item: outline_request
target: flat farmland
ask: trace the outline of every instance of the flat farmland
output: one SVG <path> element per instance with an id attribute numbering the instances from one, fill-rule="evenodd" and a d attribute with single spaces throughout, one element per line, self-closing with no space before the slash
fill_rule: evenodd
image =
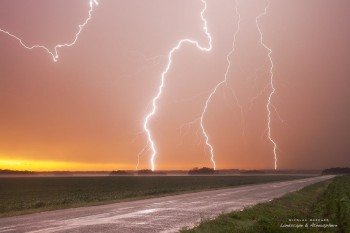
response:
<path id="1" fill-rule="evenodd" d="M 116 176 L 94 177 L 5 177 L 0 178 L 0 216 L 7 216 L 51 210 L 94 205 L 98 205 L 116 202 L 132 200 L 190 192 L 195 192 L 213 189 L 226 188 L 244 185 L 264 183 L 279 181 L 284 181 L 304 178 L 299 175 L 266 175 L 262 176 Z"/>

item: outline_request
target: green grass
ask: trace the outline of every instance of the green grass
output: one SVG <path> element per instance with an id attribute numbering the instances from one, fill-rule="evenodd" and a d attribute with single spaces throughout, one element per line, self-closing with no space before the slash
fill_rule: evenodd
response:
<path id="1" fill-rule="evenodd" d="M 291 193 L 267 203 L 263 203 L 247 209 L 241 212 L 233 212 L 228 214 L 224 214 L 213 220 L 209 221 L 202 221 L 195 229 L 186 230 L 180 231 L 183 233 L 227 233 L 231 232 L 238 233 L 268 233 L 291 232 L 325 232 L 350 233 L 350 177 L 343 176 L 308 186 L 299 191 Z M 310 223 L 317 223 L 309 220 L 312 219 L 328 219 L 330 222 L 319 222 L 318 224 L 330 223 L 339 226 L 336 228 L 324 228 L 310 227 Z M 300 228 L 282 228 L 281 224 L 290 224 L 302 224 L 304 227 Z M 306 219 L 306 222 L 291 222 L 289 219 L 297 219 L 301 220 Z M 305 227 L 305 223 L 309 224 L 308 228 Z"/>
<path id="2" fill-rule="evenodd" d="M 329 218 L 331 222 L 337 222 L 339 226 L 339 231 L 332 231 L 335 232 L 345 232 L 350 233 L 350 176 L 340 176 L 335 179 L 329 186 L 325 192 L 322 197 L 315 206 L 314 211 L 317 216 Z"/>
<path id="3" fill-rule="evenodd" d="M 10 178 L 0 178 L 0 216 L 6 216 L 57 209 L 93 205 L 145 198 L 188 192 L 244 185 L 304 178 L 299 176 L 279 176 L 275 175 L 273 176 L 170 176 L 139 176 L 117 177 L 113 176 L 109 177 L 32 177 Z"/>

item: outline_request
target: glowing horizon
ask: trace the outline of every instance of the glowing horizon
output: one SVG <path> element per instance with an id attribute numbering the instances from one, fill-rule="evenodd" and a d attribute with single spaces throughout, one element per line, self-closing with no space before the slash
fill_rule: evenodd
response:
<path id="1" fill-rule="evenodd" d="M 118 170 L 135 171 L 134 164 L 127 164 L 99 163 L 85 163 L 73 162 L 61 161 L 39 160 L 29 160 L 0 158 L 0 170 L 28 171 L 39 172 L 69 171 L 76 172 L 106 172 L 114 170 Z M 202 166 L 196 166 L 194 163 L 191 167 L 191 165 L 183 167 L 182 165 L 177 165 L 166 167 L 162 167 L 161 170 L 174 171 L 180 170 L 185 171 L 192 169 L 196 167 L 209 167 L 204 165 Z M 236 167 L 224 166 L 217 170 L 233 169 L 248 170 L 274 170 L 270 167 L 242 167 L 238 168 Z M 146 167 L 142 169 L 151 169 Z"/>
<path id="2" fill-rule="evenodd" d="M 0 169 L 7 170 L 29 171 L 33 171 L 37 172 L 42 171 L 42 172 L 47 171 L 99 171 L 124 170 L 128 167 L 125 165 L 118 165 L 118 166 L 111 164 L 107 164 L 85 163 L 72 162 L 60 161 L 36 160 L 32 160 L 10 159 L 0 159 Z"/>

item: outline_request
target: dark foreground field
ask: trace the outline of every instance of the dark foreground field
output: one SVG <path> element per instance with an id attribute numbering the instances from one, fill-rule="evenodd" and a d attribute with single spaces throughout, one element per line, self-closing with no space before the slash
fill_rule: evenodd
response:
<path id="1" fill-rule="evenodd" d="M 0 216 L 6 216 L 48 210 L 74 207 L 110 203 L 125 200 L 137 199 L 195 191 L 237 186 L 242 185 L 263 183 L 277 181 L 281 181 L 304 178 L 300 176 L 281 176 L 273 175 L 271 176 L 171 176 L 151 176 L 103 177 L 32 177 L 10 178 L 0 178 Z"/>
<path id="2" fill-rule="evenodd" d="M 231 232 L 240 233 L 261 233 L 304 232 L 308 233 L 319 232 L 350 233 L 350 176 L 340 176 L 333 179 L 312 185 L 306 187 L 300 191 L 288 194 L 281 198 L 272 201 L 268 203 L 260 204 L 240 212 L 233 212 L 228 214 L 224 214 L 214 220 L 210 221 L 203 220 L 199 226 L 193 229 L 180 231 L 183 233 L 208 233 L 212 232 L 221 233 Z"/>

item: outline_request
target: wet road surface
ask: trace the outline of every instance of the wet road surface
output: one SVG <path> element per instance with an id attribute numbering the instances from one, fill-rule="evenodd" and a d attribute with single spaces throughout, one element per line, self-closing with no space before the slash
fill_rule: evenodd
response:
<path id="1" fill-rule="evenodd" d="M 223 213 L 241 209 L 261 202 L 265 202 L 290 192 L 298 190 L 308 185 L 331 178 L 333 176 L 323 176 L 304 179 L 238 187 L 171 196 L 119 203 L 98 206 L 86 207 L 52 211 L 5 218 L 0 218 L 0 233 L 23 232 L 38 233 L 61 232 L 92 232 L 149 233 L 161 232 L 160 233 L 176 232 L 185 227 L 192 227 L 199 222 L 201 218 L 213 218 Z"/>

